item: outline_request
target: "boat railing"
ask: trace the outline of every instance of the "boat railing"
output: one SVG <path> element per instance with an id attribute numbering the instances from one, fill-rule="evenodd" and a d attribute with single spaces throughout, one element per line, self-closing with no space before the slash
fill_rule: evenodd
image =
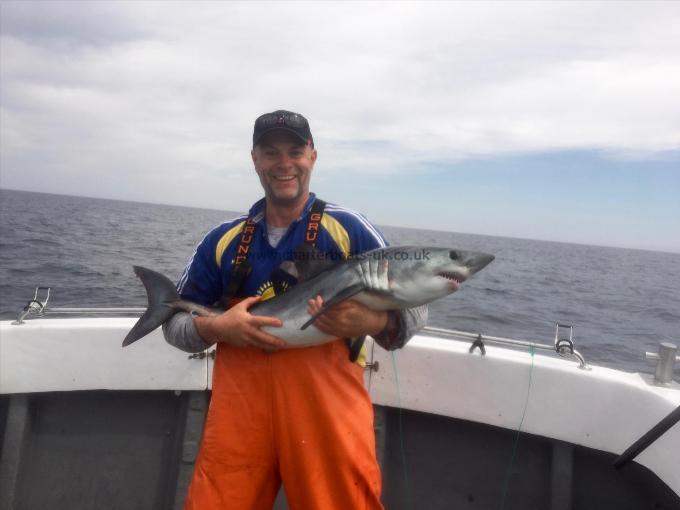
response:
<path id="1" fill-rule="evenodd" d="M 482 356 L 486 354 L 485 343 L 518 348 L 528 348 L 549 351 L 564 357 L 574 358 L 579 363 L 578 368 L 590 371 L 590 367 L 581 353 L 574 348 L 573 333 L 574 326 L 557 322 L 556 326 L 554 343 L 548 344 L 527 340 L 485 335 L 477 333 L 428 326 L 422 329 L 422 333 L 463 341 L 472 341 L 468 352 L 472 353 L 478 348 Z M 19 313 L 17 319 L 11 324 L 20 326 L 26 320 L 55 315 L 90 316 L 135 316 L 143 314 L 146 308 L 142 307 L 54 307 L 48 306 L 51 288 L 47 287 L 36 287 L 34 295 Z M 668 343 L 661 343 L 658 353 L 645 353 L 645 358 L 657 362 L 655 377 L 655 384 L 667 385 L 671 383 L 676 361 L 680 361 L 677 345 Z M 562 332 L 568 329 L 568 337 Z M 44 297 L 38 296 L 43 291 Z"/>
<path id="2" fill-rule="evenodd" d="M 584 358 L 573 346 L 572 336 L 574 327 L 557 324 L 555 346 L 522 340 L 490 336 L 481 334 L 431 327 L 426 327 L 421 331 L 443 337 L 465 341 L 473 340 L 470 350 L 471 354 L 477 347 L 485 355 L 485 342 L 517 347 L 527 347 L 532 346 L 537 349 L 554 351 L 564 356 L 571 356 L 579 360 L 579 368 L 590 369 Z M 23 324 L 27 320 L 56 315 L 89 316 L 120 316 L 141 315 L 146 308 L 130 307 L 52 307 L 48 306 L 51 288 L 47 287 L 37 287 L 33 297 L 20 312 L 16 320 L 11 324 L 18 325 Z M 558 335 L 560 328 L 568 327 L 570 331 L 569 340 L 559 340 Z M 41 290 L 44 294 L 44 300 L 39 297 Z"/>
<path id="3" fill-rule="evenodd" d="M 554 352 L 561 356 L 574 358 L 578 361 L 580 369 L 586 370 L 590 370 L 590 367 L 585 360 L 584 356 L 574 348 L 573 339 L 573 326 L 557 323 L 557 332 L 562 328 L 566 327 L 570 328 L 570 338 L 568 342 L 563 339 L 559 339 L 556 334 L 556 340 L 554 344 L 546 344 L 528 340 L 510 338 L 487 335 L 482 334 L 434 327 L 424 327 L 423 332 L 436 336 L 453 339 L 461 341 L 472 341 L 468 352 L 472 353 L 478 348 L 482 356 L 486 354 L 485 343 L 521 348 L 530 348 Z"/>
<path id="4" fill-rule="evenodd" d="M 678 351 L 678 347 L 674 344 L 669 342 L 663 342 L 659 344 L 659 349 L 658 353 L 645 352 L 645 360 L 656 361 L 656 368 L 654 378 L 655 383 L 663 385 L 668 385 L 672 383 L 674 370 L 676 362 L 680 362 L 680 356 L 677 355 Z"/>
<path id="5" fill-rule="evenodd" d="M 31 320 L 29 319 L 40 318 L 47 316 L 60 315 L 86 315 L 117 316 L 140 315 L 147 309 L 143 307 L 53 307 L 47 308 L 47 307 L 35 312 L 30 312 L 26 313 L 23 311 L 20 313 L 18 319 L 12 323 L 17 324 L 22 323 L 24 319 Z"/>
<path id="6" fill-rule="evenodd" d="M 19 313 L 16 320 L 11 323 L 14 325 L 19 325 L 23 324 L 25 320 L 40 318 L 53 315 L 66 315 L 81 316 L 85 315 L 104 316 L 120 316 L 141 315 L 147 309 L 143 307 L 56 307 L 48 306 L 51 292 L 51 288 L 39 286 L 35 288 L 34 295 L 27 303 Z"/>

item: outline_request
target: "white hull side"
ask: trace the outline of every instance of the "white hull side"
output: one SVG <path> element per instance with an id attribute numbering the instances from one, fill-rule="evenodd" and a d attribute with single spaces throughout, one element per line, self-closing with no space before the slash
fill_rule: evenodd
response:
<path id="1" fill-rule="evenodd" d="M 536 354 L 532 360 L 530 353 L 488 346 L 486 356 L 468 353 L 469 343 L 416 335 L 405 348 L 394 353 L 400 388 L 398 393 L 391 354 L 369 343 L 369 351 L 380 365 L 377 372 L 366 372 L 368 387 L 375 403 L 452 417 L 516 430 L 522 421 L 522 431 L 595 449 L 619 454 L 680 404 L 680 386 L 660 387 L 649 384 L 650 377 L 597 367 L 585 372 L 575 362 Z M 107 389 L 112 390 L 204 390 L 211 388 L 212 358 L 188 359 L 189 355 L 166 344 L 159 330 L 123 350 L 120 343 L 137 319 L 133 318 L 35 319 L 17 327 L 8 321 L 0 322 L 0 394 Z M 676 454 L 680 449 L 680 424 L 676 424 L 635 460 L 651 470 L 680 496 L 680 465 Z"/>

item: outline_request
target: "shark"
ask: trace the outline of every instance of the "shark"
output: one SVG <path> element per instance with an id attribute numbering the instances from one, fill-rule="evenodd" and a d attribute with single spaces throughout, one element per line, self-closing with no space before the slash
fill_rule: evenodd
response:
<path id="1" fill-rule="evenodd" d="M 311 250 L 294 262 L 290 262 L 284 269 L 298 279 L 298 283 L 282 294 L 268 300 L 259 302 L 249 308 L 249 313 L 259 316 L 274 316 L 282 321 L 282 327 L 264 326 L 263 330 L 284 340 L 288 348 L 311 346 L 334 340 L 334 336 L 326 334 L 314 326 L 315 320 L 333 306 L 347 299 L 354 299 L 374 310 L 396 310 L 421 306 L 456 292 L 464 281 L 494 260 L 494 256 L 486 253 L 439 247 L 392 246 L 371 250 L 342 261 L 334 261 L 324 257 L 322 253 Z M 162 274 L 140 266 L 134 266 L 134 272 L 140 278 L 147 292 L 148 307 L 124 339 L 123 348 L 142 338 L 160 326 L 178 312 L 184 311 L 204 316 L 219 314 L 225 310 L 207 307 L 184 299 L 179 295 L 173 282 Z M 308 300 L 320 295 L 325 303 L 313 317 L 308 313 Z"/>

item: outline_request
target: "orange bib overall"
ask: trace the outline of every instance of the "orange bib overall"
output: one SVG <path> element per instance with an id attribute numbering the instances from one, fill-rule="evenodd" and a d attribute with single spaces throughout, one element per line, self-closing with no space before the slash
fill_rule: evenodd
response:
<path id="1" fill-rule="evenodd" d="M 376 460 L 372 404 L 363 384 L 363 368 L 348 360 L 348 350 L 342 339 L 322 345 L 268 353 L 260 349 L 218 345 L 213 378 L 213 391 L 200 450 L 184 510 L 271 510 L 282 481 L 291 510 L 339 510 L 380 509 L 381 476 Z"/>

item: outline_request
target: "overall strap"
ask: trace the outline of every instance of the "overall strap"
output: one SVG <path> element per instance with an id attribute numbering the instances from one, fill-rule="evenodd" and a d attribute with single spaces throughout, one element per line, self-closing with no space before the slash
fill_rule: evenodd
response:
<path id="1" fill-rule="evenodd" d="M 255 234 L 257 225 L 253 217 L 249 217 L 246 221 L 244 227 L 239 236 L 239 241 L 233 265 L 232 273 L 229 284 L 223 295 L 222 301 L 229 307 L 241 300 L 235 297 L 252 270 L 252 266 L 248 259 L 250 254 L 250 246 Z M 310 210 L 305 236 L 305 243 L 314 246 L 317 238 L 320 224 L 326 204 L 323 200 L 315 199 Z M 280 278 L 273 278 L 274 290 L 277 295 L 285 289 L 281 288 L 283 283 Z"/>
<path id="2" fill-rule="evenodd" d="M 304 244 L 314 247 L 317 239 L 320 224 L 326 204 L 323 200 L 316 198 L 312 205 L 308 217 Z M 295 283 L 293 279 L 280 267 L 275 268 L 270 277 L 276 295 L 279 295 L 286 291 L 288 286 Z M 304 252 L 298 247 L 295 251 L 295 260 L 299 260 Z"/>
<path id="3" fill-rule="evenodd" d="M 315 199 L 310 211 L 305 238 L 305 243 L 313 247 L 315 246 L 316 240 L 318 235 L 319 227 L 324 211 L 326 204 L 327 203 L 320 199 Z"/>
<path id="4" fill-rule="evenodd" d="M 313 247 L 315 246 L 319 228 L 323 213 L 326 203 L 319 199 L 317 199 L 313 205 L 310 213 L 305 240 L 305 243 Z M 349 360 L 355 363 L 361 354 L 365 342 L 366 336 L 364 336 L 353 339 L 345 339 L 349 352 Z M 296 255 L 302 254 L 300 250 L 296 250 Z"/>
<path id="5" fill-rule="evenodd" d="M 252 267 L 248 259 L 250 251 L 250 247 L 256 231 L 257 224 L 251 216 L 246 221 L 244 227 L 239 236 L 239 242 L 233 264 L 232 273 L 228 287 L 223 295 L 222 301 L 229 307 L 233 306 L 238 300 L 235 296 L 252 270 Z"/>

